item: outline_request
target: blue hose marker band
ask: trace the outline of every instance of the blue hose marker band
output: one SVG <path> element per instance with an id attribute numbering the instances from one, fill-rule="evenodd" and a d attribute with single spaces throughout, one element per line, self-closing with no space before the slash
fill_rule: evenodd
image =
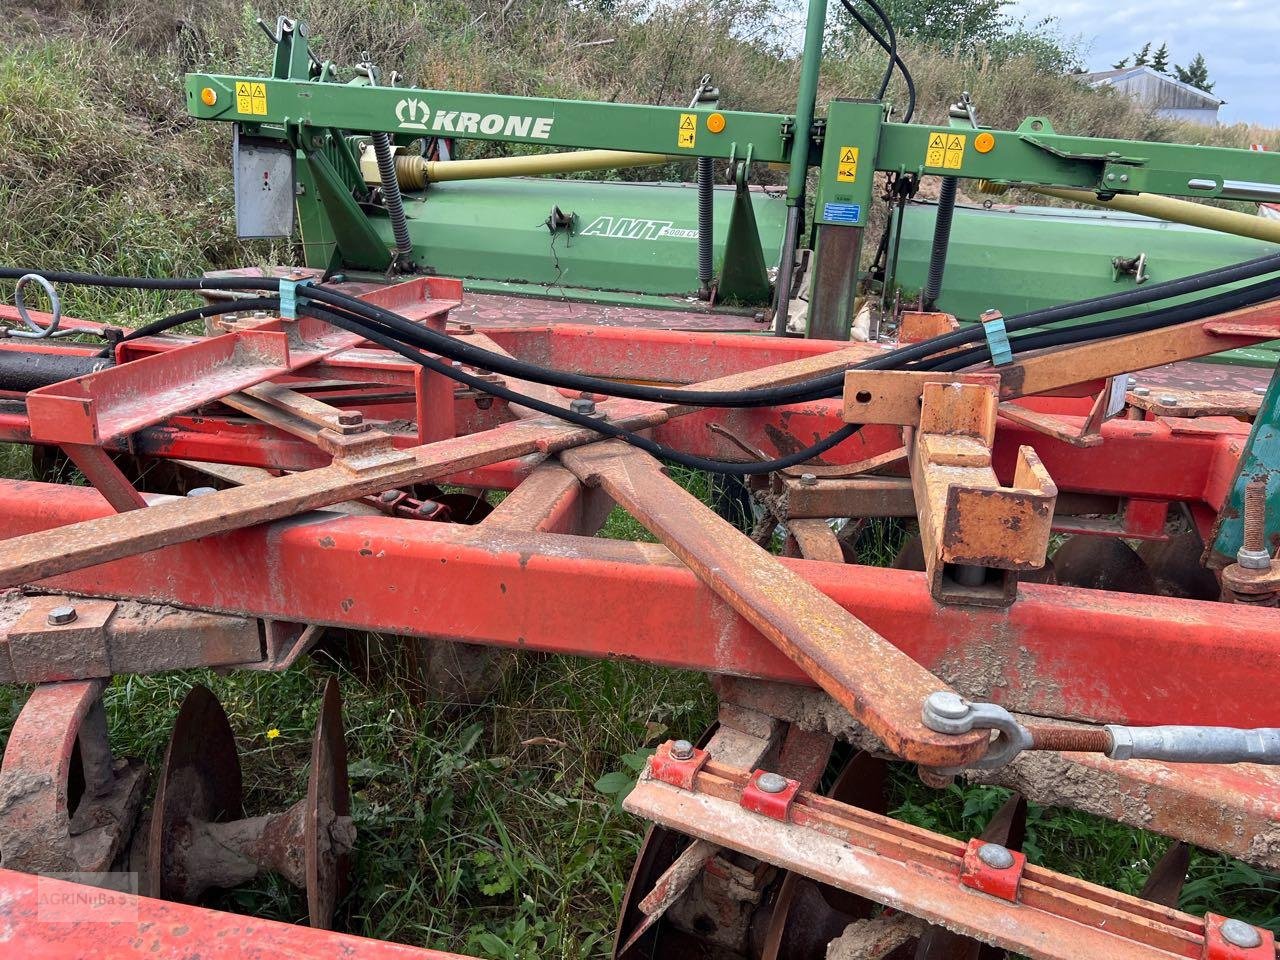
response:
<path id="1" fill-rule="evenodd" d="M 993 365 L 998 366 L 1004 365 L 1012 362 L 1013 358 L 1004 319 L 998 312 L 992 311 L 989 319 L 987 314 L 983 315 L 982 326 Z"/>
<path id="2" fill-rule="evenodd" d="M 306 300 L 305 296 L 299 296 L 297 288 L 306 285 L 310 285 L 315 282 L 311 279 L 294 280 L 281 278 L 279 287 L 280 309 L 281 317 L 292 320 L 297 319 L 297 306 Z"/>

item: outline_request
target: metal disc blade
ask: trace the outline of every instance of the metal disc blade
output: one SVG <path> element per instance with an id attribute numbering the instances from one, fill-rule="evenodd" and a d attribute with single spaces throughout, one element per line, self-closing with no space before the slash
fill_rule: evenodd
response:
<path id="1" fill-rule="evenodd" d="M 335 852 L 331 834 L 336 818 L 350 817 L 350 799 L 347 770 L 347 759 L 342 718 L 342 703 L 336 679 L 330 677 L 326 684 L 321 711 L 313 739 L 305 818 L 305 857 L 309 919 L 312 927 L 330 929 L 336 904 L 346 892 L 350 868 L 349 854 Z"/>
<path id="2" fill-rule="evenodd" d="M 173 853 L 189 822 L 224 822 L 243 818 L 241 770 L 233 732 L 218 699 L 207 688 L 197 685 L 184 698 L 166 751 L 164 763 L 158 777 L 150 831 L 144 892 L 149 896 L 173 900 L 190 900 L 200 892 L 183 874 Z"/>

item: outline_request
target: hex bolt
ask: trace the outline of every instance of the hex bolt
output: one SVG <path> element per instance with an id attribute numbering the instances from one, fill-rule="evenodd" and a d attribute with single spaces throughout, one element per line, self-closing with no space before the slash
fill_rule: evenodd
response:
<path id="1" fill-rule="evenodd" d="M 1136 377 L 1131 376 L 1127 377 L 1126 385 L 1131 388 L 1136 386 L 1138 383 Z"/>
<path id="2" fill-rule="evenodd" d="M 352 411 L 350 412 L 340 412 L 337 417 L 337 423 L 342 426 L 356 426 L 363 423 L 363 415 L 359 412 Z"/>
<path id="3" fill-rule="evenodd" d="M 1159 403 L 1165 406 L 1177 407 L 1179 403 L 1179 400 L 1177 396 L 1169 394 L 1159 395 Z"/>
<path id="4" fill-rule="evenodd" d="M 1269 570 L 1271 566 L 1271 558 L 1266 546 L 1266 480 L 1259 478 L 1250 481 L 1246 486 L 1244 496 L 1243 527 L 1242 545 L 1237 554 L 1237 562 L 1240 567 L 1252 570 Z"/>
<path id="5" fill-rule="evenodd" d="M 192 488 L 187 492 L 187 497 L 200 497 L 218 492 L 216 488 L 208 486 L 203 486 Z"/>
<path id="6" fill-rule="evenodd" d="M 1255 386 L 1252 391 L 1255 395 L 1260 396 L 1265 396 L 1268 388 L 1261 386 Z"/>
<path id="7" fill-rule="evenodd" d="M 589 397 L 583 396 L 570 401 L 569 407 L 570 411 L 583 416 L 593 416 L 596 412 L 596 403 Z"/>
<path id="8" fill-rule="evenodd" d="M 396 490 L 388 490 L 379 495 L 379 500 L 386 505 L 392 503 L 400 497 L 400 491 Z"/>
<path id="9" fill-rule="evenodd" d="M 1261 936 L 1254 926 L 1238 919 L 1228 918 L 1223 921 L 1219 928 L 1223 939 L 1234 946 L 1244 949 L 1252 949 L 1261 945 Z"/>
<path id="10" fill-rule="evenodd" d="M 803 473 L 800 478 L 800 484 L 804 486 L 816 486 L 818 481 L 816 475 L 812 473 Z"/>
<path id="11" fill-rule="evenodd" d="M 777 794 L 786 789 L 788 782 L 786 778 L 779 774 L 771 772 L 763 772 L 757 777 L 756 784 L 757 788 L 763 792 L 771 794 Z"/>
<path id="12" fill-rule="evenodd" d="M 686 761 L 692 759 L 694 752 L 694 748 L 691 742 L 686 740 L 677 740 L 671 745 L 669 753 L 672 759 L 680 761 Z"/>
<path id="13" fill-rule="evenodd" d="M 47 619 L 47 623 L 52 626 L 60 626 L 72 623 L 77 619 L 78 615 L 74 606 L 68 605 L 64 605 L 52 609 L 48 614 Z"/>
<path id="14" fill-rule="evenodd" d="M 1141 386 L 1135 386 L 1133 392 L 1136 396 L 1143 397 L 1149 396 L 1151 390 L 1147 387 Z"/>
<path id="15" fill-rule="evenodd" d="M 986 843 L 978 849 L 977 854 L 982 863 L 991 868 L 1001 870 L 1010 868 L 1014 863 L 1014 858 L 1011 852 L 1005 847 L 996 843 Z"/>
<path id="16" fill-rule="evenodd" d="M 440 504 L 435 501 L 429 500 L 423 500 L 419 505 L 416 510 L 417 515 L 424 517 L 429 517 L 440 509 Z"/>

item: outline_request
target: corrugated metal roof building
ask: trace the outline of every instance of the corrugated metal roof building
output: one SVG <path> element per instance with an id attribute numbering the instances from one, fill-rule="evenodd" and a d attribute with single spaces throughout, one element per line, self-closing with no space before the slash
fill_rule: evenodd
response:
<path id="1" fill-rule="evenodd" d="M 1218 121 L 1218 109 L 1226 101 L 1159 72 L 1145 65 L 1079 75 L 1080 79 L 1092 87 L 1111 87 L 1151 107 L 1158 116 L 1189 121 L 1207 125 L 1216 125 Z"/>

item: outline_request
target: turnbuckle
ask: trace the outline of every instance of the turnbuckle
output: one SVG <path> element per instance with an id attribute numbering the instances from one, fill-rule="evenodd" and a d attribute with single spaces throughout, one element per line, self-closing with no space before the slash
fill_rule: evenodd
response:
<path id="1" fill-rule="evenodd" d="M 992 703 L 972 702 L 950 691 L 938 691 L 926 698 L 922 714 L 923 724 L 933 731 L 948 734 L 961 734 L 984 729 L 997 731 L 985 756 L 967 767 L 939 768 L 938 773 L 951 776 L 966 769 L 992 770 L 1004 767 L 1024 750 L 1043 749 L 1101 753 L 1109 759 L 1121 761 L 1139 759 L 1179 763 L 1231 764 L 1235 763 L 1280 764 L 1280 728 L 1243 728 L 1191 725 L 1169 725 L 1144 727 L 1109 724 L 1102 727 L 1028 726 L 1018 721 L 1007 709 Z"/>

